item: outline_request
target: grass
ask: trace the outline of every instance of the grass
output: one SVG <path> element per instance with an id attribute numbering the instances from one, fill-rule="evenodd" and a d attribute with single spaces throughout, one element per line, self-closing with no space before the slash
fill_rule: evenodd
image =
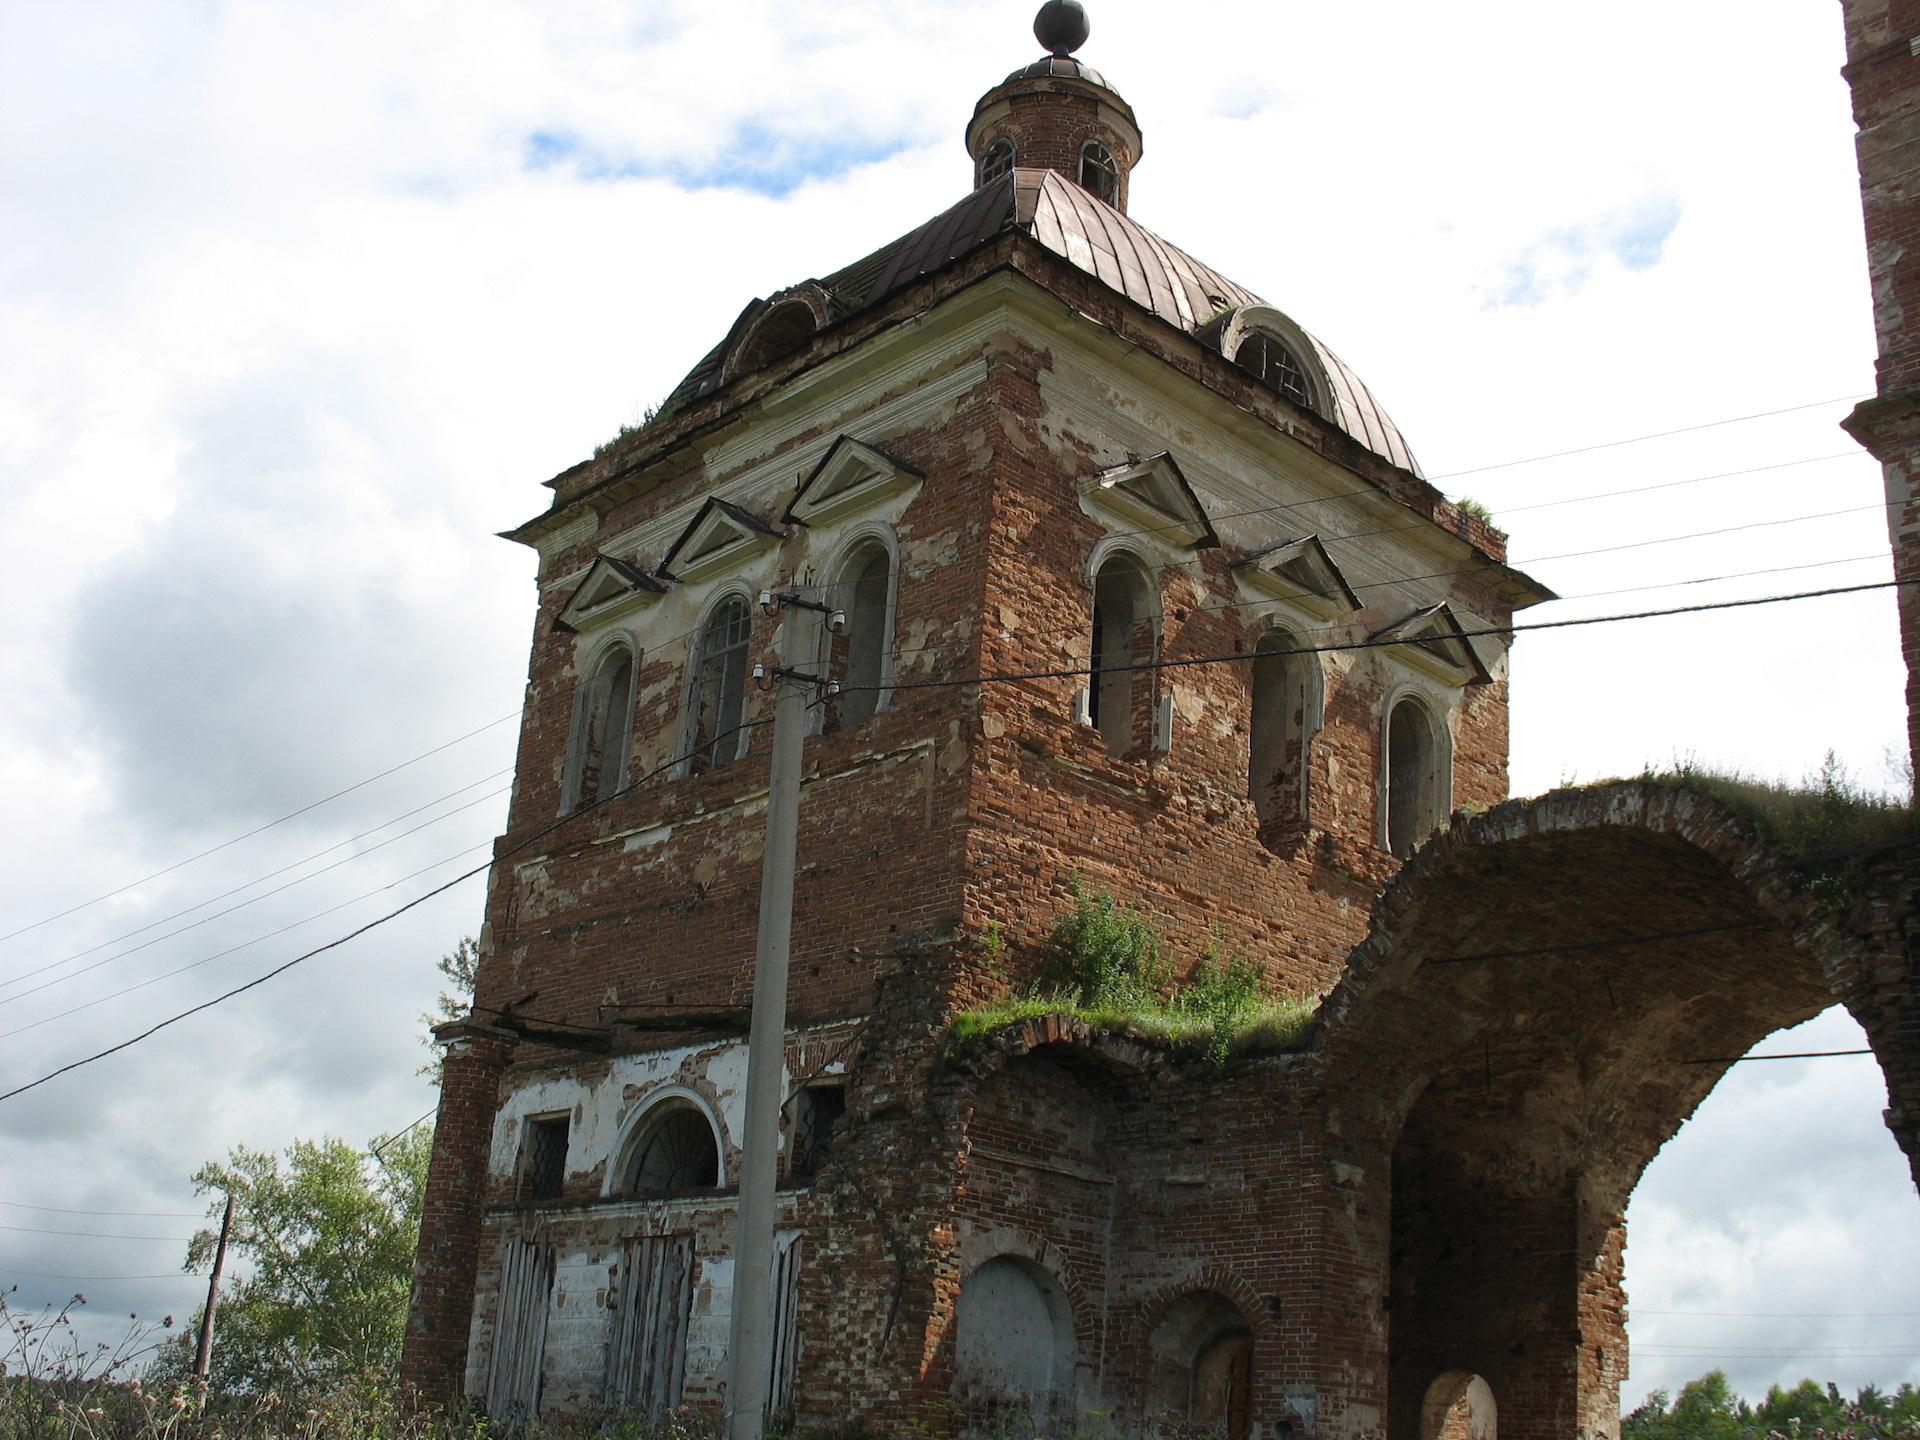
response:
<path id="1" fill-rule="evenodd" d="M 1720 802 L 1751 823 L 1783 860 L 1797 860 L 1920 838 L 1920 827 L 1909 799 L 1872 791 L 1853 779 L 1830 751 L 1819 770 L 1797 785 L 1783 780 L 1765 780 L 1737 771 L 1721 771 L 1686 762 L 1665 770 L 1650 770 L 1637 778 L 1646 782 L 1691 790 Z M 1799 871 L 1803 885 L 1837 920 L 1868 891 L 1872 856 L 1810 865 Z"/>
<path id="2" fill-rule="evenodd" d="M 1217 1066 L 1240 1054 L 1303 1048 L 1317 1004 L 1315 997 L 1280 993 L 1268 982 L 1260 964 L 1243 952 L 1228 953 L 1217 934 L 1182 976 L 1166 942 L 1138 906 L 1121 904 L 1105 889 L 1088 889 L 1075 879 L 1072 908 L 1058 918 L 1044 946 L 1039 975 L 1026 991 L 954 1016 L 949 1028 L 950 1054 L 960 1055 L 997 1031 L 1048 1015 L 1068 1015 L 1094 1028 L 1121 1033 L 1173 1049 L 1203 1053 Z M 1001 973 L 1005 952 L 996 926 L 982 940 L 990 972 Z"/>

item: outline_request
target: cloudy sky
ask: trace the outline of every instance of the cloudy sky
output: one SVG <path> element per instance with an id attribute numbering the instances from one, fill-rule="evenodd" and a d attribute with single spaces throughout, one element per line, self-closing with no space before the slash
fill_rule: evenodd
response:
<path id="1" fill-rule="evenodd" d="M 693 0 L 68 1 L 0 0 L 0 851 L 0 1089 L 102 1048 L 461 874 L 499 826 L 532 602 L 530 556 L 491 536 L 542 507 L 546 479 L 664 395 L 749 298 L 850 261 L 950 204 L 970 180 L 960 134 L 976 96 L 1033 53 L 1030 0 L 693 4 Z M 1873 355 L 1838 6 L 1773 0 L 1620 0 L 1602 9 L 1506 0 L 1328 6 L 1293 0 L 1094 0 L 1090 60 L 1135 104 L 1148 141 L 1132 194 L 1136 217 L 1287 310 L 1364 374 L 1441 487 L 1491 505 L 1521 561 L 1568 599 L 1537 615 L 1600 614 L 1886 579 L 1877 472 L 1835 423 L 1871 385 Z M 371 935 L 130 1051 L 0 1105 L 0 1281 L 31 1305 L 81 1289 L 97 1314 L 189 1312 L 197 1287 L 173 1275 L 199 1207 L 186 1177 L 228 1146 L 393 1131 L 429 1109 L 415 1017 L 434 995 L 433 960 L 479 922 L 471 880 Z M 1751 1394 L 1775 1379 L 1920 1380 L 1920 1205 L 1879 1115 L 1886 1096 L 1870 1060 L 1739 1066 L 1655 1164 L 1634 1203 L 1629 1269 L 1637 1351 L 1628 1400 L 1720 1364 Z M 1897 786 L 1901 683 L 1892 600 L 1885 592 L 1524 637 L 1515 649 L 1514 791 L 1634 772 L 1678 757 L 1798 778 L 1832 752 L 1867 784 Z M 1832 1013 L 1762 1049 L 1852 1049 L 1859 1031 Z"/>

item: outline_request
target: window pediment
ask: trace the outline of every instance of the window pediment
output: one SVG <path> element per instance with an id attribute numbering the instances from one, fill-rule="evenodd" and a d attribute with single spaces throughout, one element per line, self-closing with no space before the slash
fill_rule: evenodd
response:
<path id="1" fill-rule="evenodd" d="M 745 560 L 785 539 L 784 532 L 739 506 L 711 496 L 671 546 L 661 563 L 660 574 L 670 580 L 688 583 L 736 570 Z"/>
<path id="2" fill-rule="evenodd" d="M 1234 574 L 1250 589 L 1268 596 L 1297 602 L 1303 608 L 1326 618 L 1362 608 L 1356 594 L 1316 533 L 1299 539 L 1280 541 L 1233 563 Z"/>
<path id="3" fill-rule="evenodd" d="M 1418 610 L 1370 635 L 1369 640 L 1397 640 L 1405 642 L 1391 647 L 1399 656 L 1453 685 L 1490 683 L 1492 677 L 1449 606 L 1443 603 Z"/>
<path id="4" fill-rule="evenodd" d="M 1166 544 L 1196 549 L 1217 547 L 1220 543 L 1207 513 L 1169 451 L 1141 460 L 1132 460 L 1079 480 L 1077 487 L 1087 512 L 1116 528 L 1135 529 Z"/>
<path id="5" fill-rule="evenodd" d="M 809 476 L 803 481 L 782 517 L 783 522 L 813 526 L 840 520 L 867 509 L 912 487 L 924 478 L 924 473 L 872 446 L 843 435 L 838 437 Z"/>
<path id="6" fill-rule="evenodd" d="M 628 615 L 658 599 L 668 588 L 666 581 L 634 563 L 603 554 L 597 557 L 556 618 L 553 627 L 562 632 L 583 632 Z"/>

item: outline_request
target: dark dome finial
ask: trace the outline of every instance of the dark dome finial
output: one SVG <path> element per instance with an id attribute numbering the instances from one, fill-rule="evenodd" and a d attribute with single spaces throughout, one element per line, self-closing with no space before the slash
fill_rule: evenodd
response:
<path id="1" fill-rule="evenodd" d="M 1054 56 L 1065 56 L 1080 48 L 1090 36 L 1090 23 L 1080 0 L 1048 0 L 1038 12 L 1034 24 L 1034 33 L 1040 44 Z"/>

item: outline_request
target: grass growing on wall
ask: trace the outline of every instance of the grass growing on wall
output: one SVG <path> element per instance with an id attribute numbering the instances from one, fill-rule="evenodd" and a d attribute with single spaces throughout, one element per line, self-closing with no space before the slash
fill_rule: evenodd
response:
<path id="1" fill-rule="evenodd" d="M 1699 766 L 1690 761 L 1639 776 L 1643 781 L 1690 790 L 1719 801 L 1752 824 L 1785 861 L 1920 838 L 1920 825 L 1909 799 L 1872 791 L 1854 780 L 1830 751 L 1819 771 L 1796 784 Z M 1820 863 L 1795 872 L 1802 883 L 1837 920 L 1865 892 L 1870 872 L 1859 860 Z M 1889 858 L 1906 859 L 1908 855 L 1895 851 Z"/>
<path id="2" fill-rule="evenodd" d="M 1266 979 L 1259 963 L 1242 952 L 1228 953 L 1216 936 L 1183 976 L 1163 937 L 1137 906 L 1121 904 L 1106 890 L 1074 881 L 1073 907 L 1057 920 L 1044 947 L 1041 973 L 1027 991 L 955 1016 L 949 1031 L 955 1049 L 963 1049 L 996 1031 L 1047 1015 L 1068 1015 L 1096 1028 L 1125 1032 L 1173 1048 L 1202 1050 L 1217 1066 L 1236 1053 L 1298 1049 L 1305 1043 L 1317 1002 L 1313 996 L 1278 993 Z M 986 941 L 992 962 L 999 953 L 997 931 L 990 931 Z"/>

